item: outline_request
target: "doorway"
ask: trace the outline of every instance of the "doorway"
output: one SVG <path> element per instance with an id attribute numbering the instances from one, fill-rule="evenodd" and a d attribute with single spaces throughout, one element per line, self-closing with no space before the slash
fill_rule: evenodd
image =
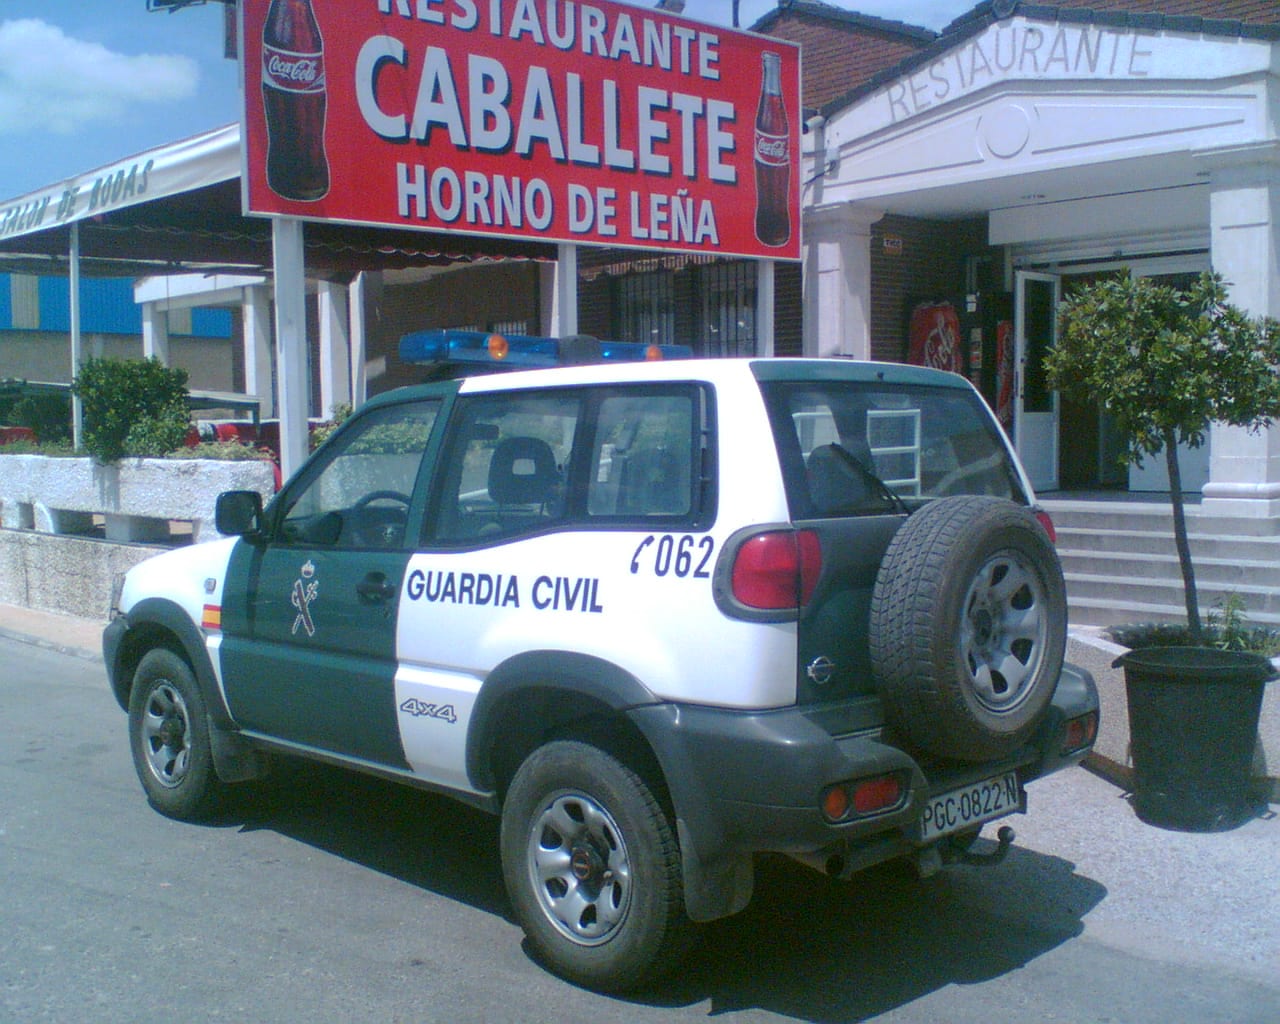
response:
<path id="1" fill-rule="evenodd" d="M 1056 341 L 1058 303 L 1082 286 L 1117 274 L 1131 274 L 1182 288 L 1210 266 L 1207 251 L 1130 260 L 1055 266 L 1055 272 L 1018 270 L 1015 277 L 1015 337 L 1016 379 L 1013 434 L 1016 449 L 1035 490 L 1106 490 L 1157 491 L 1168 490 L 1163 454 L 1147 460 L 1138 469 L 1127 466 L 1125 439 L 1111 416 L 1095 404 L 1071 402 L 1049 389 L 1043 368 L 1043 357 Z M 1207 444 L 1198 449 L 1180 450 L 1179 459 L 1186 489 L 1196 491 L 1208 480 L 1209 451 Z"/>

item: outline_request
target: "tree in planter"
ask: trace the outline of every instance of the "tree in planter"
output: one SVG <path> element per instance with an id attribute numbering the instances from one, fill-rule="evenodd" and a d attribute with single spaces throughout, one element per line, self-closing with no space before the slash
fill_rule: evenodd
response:
<path id="1" fill-rule="evenodd" d="M 181 446 L 189 426 L 187 371 L 166 367 L 156 359 L 128 360 L 90 358 L 82 366 L 71 387 L 82 401 L 84 417 L 83 448 L 104 464 L 128 456 L 160 456 Z"/>
<path id="2" fill-rule="evenodd" d="M 1202 629 L 1177 456 L 1178 443 L 1200 447 L 1214 421 L 1255 430 L 1266 427 L 1280 412 L 1280 322 L 1253 318 L 1227 302 L 1226 286 L 1219 275 L 1206 273 L 1184 290 L 1129 276 L 1097 281 L 1068 298 L 1061 307 L 1059 340 L 1044 364 L 1051 386 L 1084 403 L 1098 402 L 1113 418 L 1127 441 L 1125 460 L 1135 465 L 1164 451 L 1168 472 L 1175 539 L 1183 579 L 1188 628 L 1193 644 L 1202 643 Z"/>

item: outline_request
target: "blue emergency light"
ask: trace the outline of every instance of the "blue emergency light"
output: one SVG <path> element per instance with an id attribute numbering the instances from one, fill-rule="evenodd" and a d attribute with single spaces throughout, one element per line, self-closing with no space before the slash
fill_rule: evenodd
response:
<path id="1" fill-rule="evenodd" d="M 685 345 L 652 345 L 604 340 L 582 335 L 559 338 L 523 335 L 508 335 L 466 330 L 425 330 L 404 335 L 400 340 L 400 357 L 403 362 L 441 366 L 454 364 L 465 372 L 526 369 L 608 362 L 628 362 L 688 358 L 692 357 L 692 349 Z"/>

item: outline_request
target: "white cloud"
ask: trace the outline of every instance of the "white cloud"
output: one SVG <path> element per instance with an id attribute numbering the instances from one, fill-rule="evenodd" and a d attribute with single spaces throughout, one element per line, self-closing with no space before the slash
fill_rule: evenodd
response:
<path id="1" fill-rule="evenodd" d="M 46 131 L 67 135 L 89 125 L 97 127 L 123 120 L 140 105 L 190 98 L 195 92 L 199 74 L 197 63 L 187 57 L 171 55 L 128 55 L 111 51 L 100 44 L 70 37 L 59 28 L 37 19 L 0 21 L 0 134 Z"/>

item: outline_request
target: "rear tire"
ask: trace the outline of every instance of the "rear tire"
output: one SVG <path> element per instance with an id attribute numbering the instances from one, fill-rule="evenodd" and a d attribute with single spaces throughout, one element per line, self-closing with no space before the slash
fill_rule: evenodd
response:
<path id="1" fill-rule="evenodd" d="M 1056 689 L 1065 651 L 1067 602 L 1061 566 L 1048 536 L 1029 510 L 1004 499 L 976 496 L 941 497 L 913 514 L 894 537 L 878 572 L 871 609 L 871 659 L 889 722 L 906 742 L 932 755 L 966 761 L 984 761 L 1006 756 L 1028 741 L 1037 729 Z"/>
<path id="2" fill-rule="evenodd" d="M 505 798 L 501 827 L 501 850 L 505 882 L 518 920 L 538 958 L 554 972 L 579 985 L 605 993 L 634 989 L 668 972 L 687 949 L 693 929 L 684 911 L 680 853 L 670 818 L 644 778 L 608 752 L 580 741 L 555 741 L 534 751 L 518 769 Z"/>
<path id="3" fill-rule="evenodd" d="M 168 649 L 154 649 L 142 657 L 134 676 L 129 709 L 129 738 L 135 769 L 151 806 L 164 815 L 181 820 L 200 820 L 209 816 L 218 806 L 226 788 L 216 774 L 211 754 L 208 717 L 204 700 L 189 665 Z"/>

